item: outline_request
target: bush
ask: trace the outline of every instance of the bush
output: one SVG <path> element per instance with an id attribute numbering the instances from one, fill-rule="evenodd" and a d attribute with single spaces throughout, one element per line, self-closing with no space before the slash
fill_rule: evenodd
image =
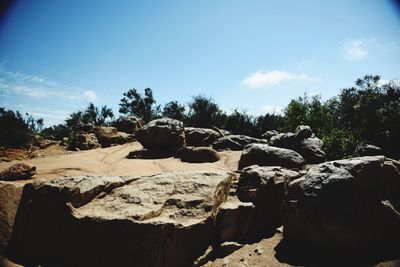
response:
<path id="1" fill-rule="evenodd" d="M 13 148 L 19 148 L 28 147 L 32 140 L 33 135 L 27 123 L 22 116 L 18 111 L 14 113 L 13 111 L 4 109 L 5 108 L 0 108 L 0 146 L 8 147 Z"/>

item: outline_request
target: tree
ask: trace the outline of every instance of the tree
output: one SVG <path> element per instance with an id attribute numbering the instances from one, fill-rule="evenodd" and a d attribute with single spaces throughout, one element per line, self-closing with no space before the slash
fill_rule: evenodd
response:
<path id="1" fill-rule="evenodd" d="M 153 96 L 152 90 L 146 87 L 144 97 L 133 88 L 124 93 L 123 97 L 120 101 L 119 106 L 120 106 L 119 113 L 126 114 L 135 115 L 142 119 L 146 122 L 148 122 L 158 117 L 160 113 L 160 106 L 155 106 L 156 102 Z"/>
<path id="2" fill-rule="evenodd" d="M 176 119 L 181 121 L 185 121 L 186 117 L 185 112 L 185 107 L 177 102 L 178 101 L 172 101 L 170 102 L 169 102 L 164 106 L 162 114 L 163 117 L 167 117 L 172 119 Z"/>
<path id="3" fill-rule="evenodd" d="M 255 136 L 256 132 L 255 131 L 255 127 L 253 119 L 253 117 L 248 114 L 244 111 L 239 111 L 235 109 L 232 114 L 231 114 L 226 117 L 225 128 L 227 130 L 233 132 L 231 133 L 240 134 L 254 136 Z"/>
<path id="4" fill-rule="evenodd" d="M 114 115 L 111 108 L 109 108 L 106 106 L 102 106 L 100 109 L 97 107 L 92 103 L 90 103 L 87 108 L 83 111 L 80 111 L 74 112 L 66 119 L 66 123 L 69 128 L 72 128 L 78 124 L 82 123 L 83 124 L 88 124 L 96 126 L 108 125 L 107 120 L 108 119 L 112 119 Z"/>
<path id="5" fill-rule="evenodd" d="M 32 133 L 28 124 L 23 118 L 21 114 L 17 110 L 15 113 L 11 110 L 7 110 L 4 108 L 0 108 L 0 146 L 16 148 L 21 147 L 27 147 L 32 140 Z"/>
<path id="6" fill-rule="evenodd" d="M 200 95 L 199 96 L 195 96 L 189 104 L 189 109 L 188 121 L 191 126 L 211 128 L 213 126 L 222 127 L 224 123 L 226 116 L 220 109 L 218 105 L 214 101 L 212 98 L 208 98 L 204 96 Z"/>

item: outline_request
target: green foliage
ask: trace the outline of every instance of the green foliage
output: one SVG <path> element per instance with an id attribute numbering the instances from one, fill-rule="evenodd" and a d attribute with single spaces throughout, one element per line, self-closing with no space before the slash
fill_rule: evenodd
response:
<path id="1" fill-rule="evenodd" d="M 14 113 L 14 112 L 10 110 L 6 110 L 5 108 L 0 108 L 0 146 L 15 148 L 23 147 L 27 147 L 31 143 L 33 134 L 31 130 L 32 125 L 28 125 L 28 123 L 24 120 L 22 116 L 18 111 Z M 33 123 L 33 129 L 35 126 Z"/>
<path id="2" fill-rule="evenodd" d="M 241 112 L 236 109 L 235 109 L 232 114 L 228 115 L 226 118 L 225 124 L 224 125 L 224 129 L 236 134 L 250 135 L 251 136 L 255 135 L 255 127 L 254 118 L 250 115 L 245 112 L 246 111 L 241 111 Z"/>
<path id="3" fill-rule="evenodd" d="M 156 102 L 153 96 L 152 90 L 146 87 L 144 97 L 134 88 L 123 94 L 124 97 L 121 100 L 119 104 L 120 107 L 119 112 L 125 114 L 135 115 L 142 119 L 146 122 L 148 122 L 158 117 L 160 113 L 160 106 L 155 106 Z"/>
<path id="4" fill-rule="evenodd" d="M 222 111 L 212 98 L 208 98 L 204 96 L 200 95 L 192 98 L 192 100 L 189 104 L 188 124 L 192 126 L 199 127 L 203 127 L 210 128 L 213 126 L 222 127 L 226 118 L 226 114 Z"/>
<path id="5" fill-rule="evenodd" d="M 167 117 L 172 119 L 176 119 L 181 121 L 185 121 L 186 119 L 185 111 L 185 107 L 177 102 L 178 101 L 170 101 L 172 102 L 168 102 L 163 108 L 162 115 L 163 117 Z"/>
<path id="6" fill-rule="evenodd" d="M 70 129 L 68 128 L 66 124 L 57 124 L 59 125 L 54 125 L 50 127 L 44 128 L 41 132 L 42 136 L 48 139 L 54 138 L 56 140 L 63 140 L 64 137 L 69 137 L 70 133 Z"/>
<path id="7" fill-rule="evenodd" d="M 102 106 L 100 109 L 97 107 L 92 103 L 90 103 L 86 109 L 82 111 L 73 112 L 66 121 L 67 127 L 71 129 L 78 124 L 88 124 L 96 126 L 108 125 L 109 123 L 108 119 L 113 119 L 114 115 L 111 108 L 109 108 L 106 106 Z"/>

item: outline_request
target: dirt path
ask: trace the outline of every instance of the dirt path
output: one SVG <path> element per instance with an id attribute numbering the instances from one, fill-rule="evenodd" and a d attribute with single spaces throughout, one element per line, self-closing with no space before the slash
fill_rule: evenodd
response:
<path id="1" fill-rule="evenodd" d="M 85 151 L 71 152 L 60 155 L 51 155 L 39 158 L 18 161 L 35 165 L 37 169 L 37 174 L 34 178 L 53 178 L 63 176 L 92 175 L 150 175 L 165 172 L 205 170 L 227 170 L 236 171 L 241 152 L 239 151 L 229 151 L 221 152 L 221 160 L 214 163 L 205 163 L 197 164 L 180 162 L 180 159 L 172 158 L 159 159 L 155 160 L 151 159 L 125 159 L 130 151 L 141 149 L 141 145 L 137 142 L 122 145 Z M 17 161 L 0 163 L 0 171 L 8 167 L 17 162 Z"/>

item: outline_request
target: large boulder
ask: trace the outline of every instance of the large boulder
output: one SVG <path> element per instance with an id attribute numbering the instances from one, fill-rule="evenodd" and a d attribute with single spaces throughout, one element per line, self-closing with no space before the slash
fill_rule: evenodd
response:
<path id="1" fill-rule="evenodd" d="M 249 166 L 253 165 L 268 166 L 281 166 L 287 168 L 298 168 L 302 167 L 305 163 L 304 159 L 301 155 L 296 152 L 292 150 L 270 146 L 266 144 L 251 144 L 246 146 L 241 155 L 239 163 L 239 169 Z"/>
<path id="2" fill-rule="evenodd" d="M 86 150 L 93 149 L 101 147 L 95 134 L 93 133 L 76 133 L 73 141 L 71 145 L 72 145 L 71 149 Z"/>
<path id="3" fill-rule="evenodd" d="M 310 137 L 312 138 L 307 138 L 300 141 L 294 149 L 297 152 L 304 157 L 304 158 L 308 164 L 316 164 L 324 162 L 326 158 L 326 154 L 325 153 L 322 149 L 323 141 L 315 137 Z"/>
<path id="4" fill-rule="evenodd" d="M 265 139 L 269 140 L 274 136 L 279 134 L 279 132 L 275 130 L 270 130 L 266 131 L 265 133 L 263 133 L 261 137 Z"/>
<path id="5" fill-rule="evenodd" d="M 16 183 L 0 181 L 0 259 L 3 258 L 8 242 L 11 236 L 15 218 L 22 194 L 24 185 L 20 183 Z"/>
<path id="6" fill-rule="evenodd" d="M 188 266 L 212 244 L 215 228 L 214 223 L 218 208 L 228 195 L 232 173 L 222 172 L 192 172 L 170 173 L 146 177 L 88 177 L 60 178 L 45 183 L 33 185 L 25 190 L 17 216 L 13 233 L 8 247 L 7 256 L 17 263 L 28 265 L 101 266 Z"/>
<path id="7" fill-rule="evenodd" d="M 168 118 L 160 118 L 152 121 L 145 125 L 139 130 L 137 131 L 136 136 L 138 140 L 143 146 L 144 148 L 157 149 L 165 149 L 175 151 L 185 145 L 185 134 L 183 122 L 176 120 Z"/>
<path id="8" fill-rule="evenodd" d="M 268 144 L 268 140 L 255 138 L 244 135 L 227 135 L 218 139 L 213 143 L 212 147 L 215 149 L 220 150 L 225 149 L 238 150 L 242 150 L 246 145 L 254 143 L 259 143 Z"/>
<path id="9" fill-rule="evenodd" d="M 370 156 L 383 155 L 383 152 L 381 148 L 377 146 L 371 144 L 368 144 L 364 145 L 357 147 L 356 152 L 357 155 L 360 156 Z"/>
<path id="10" fill-rule="evenodd" d="M 36 174 L 36 167 L 29 164 L 23 163 L 17 163 L 4 170 L 0 172 L 0 180 L 10 181 L 21 180 L 29 179 Z"/>
<path id="11" fill-rule="evenodd" d="M 270 140 L 270 144 L 273 146 L 290 149 L 294 149 L 295 145 L 296 147 L 297 140 L 295 134 L 290 132 L 285 132 L 287 133 L 280 133 L 271 137 Z"/>
<path id="12" fill-rule="evenodd" d="M 134 136 L 126 133 L 124 132 L 118 132 L 117 128 L 113 127 L 97 126 L 94 131 L 98 141 L 100 143 L 102 147 L 109 147 L 113 145 L 123 144 L 135 140 Z"/>
<path id="13" fill-rule="evenodd" d="M 210 145 L 220 137 L 221 137 L 221 134 L 214 130 L 213 129 L 201 128 L 190 127 L 186 127 L 185 130 L 186 144 L 189 146 L 208 146 Z"/>
<path id="14" fill-rule="evenodd" d="M 186 162 L 194 163 L 215 162 L 221 159 L 218 153 L 218 152 L 210 147 L 190 147 L 186 146 L 181 148 L 176 152 L 175 157 L 180 158 L 181 158 L 181 161 Z"/>
<path id="15" fill-rule="evenodd" d="M 302 140 L 308 138 L 313 137 L 313 132 L 310 126 L 304 125 L 298 125 L 296 129 L 294 134 L 298 140 Z"/>
<path id="16" fill-rule="evenodd" d="M 119 117 L 114 124 L 118 131 L 123 132 L 130 134 L 134 134 L 145 124 L 143 120 L 137 117 L 132 115 L 133 116 Z"/>
<path id="17" fill-rule="evenodd" d="M 240 201 L 245 202 L 252 202 L 255 207 L 252 216 L 250 231 L 248 234 L 251 239 L 256 239 L 275 232 L 276 228 L 282 225 L 282 208 L 287 186 L 289 183 L 300 176 L 299 172 L 288 170 L 284 168 L 276 166 L 263 166 L 253 165 L 243 169 L 241 172 L 238 184 L 237 195 Z"/>
<path id="18" fill-rule="evenodd" d="M 305 176 L 290 183 L 284 206 L 284 236 L 286 241 L 297 244 L 296 247 L 311 248 L 307 251 L 319 251 L 329 256 L 345 254 L 357 255 L 357 257 L 388 255 L 395 253 L 399 256 L 398 240 L 400 240 L 400 211 L 396 205 L 400 199 L 400 163 L 392 160 L 387 160 L 382 156 L 364 157 L 327 162 L 311 167 Z"/>

